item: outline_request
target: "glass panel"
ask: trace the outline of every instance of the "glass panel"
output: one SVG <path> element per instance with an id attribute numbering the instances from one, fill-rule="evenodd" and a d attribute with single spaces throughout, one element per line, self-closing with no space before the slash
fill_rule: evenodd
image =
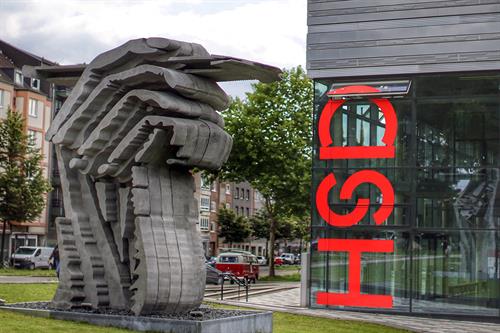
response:
<path id="1" fill-rule="evenodd" d="M 488 228 L 493 229 L 500 226 L 500 169 L 461 169 L 419 169 L 417 175 L 417 226 L 423 227 L 446 228 Z"/>
<path id="2" fill-rule="evenodd" d="M 342 186 L 348 177 L 361 170 L 357 169 L 334 169 L 330 171 L 327 169 L 315 169 L 313 177 L 313 188 L 316 189 L 321 182 L 328 174 L 333 173 L 337 183 L 329 192 L 330 209 L 337 214 L 345 215 L 351 212 L 356 206 L 359 199 L 366 198 L 370 200 L 371 206 L 369 210 L 370 213 L 365 215 L 363 219 L 357 224 L 362 225 L 376 225 L 372 217 L 375 212 L 379 209 L 383 199 L 379 189 L 374 185 L 367 183 L 362 184 L 356 188 L 350 200 L 340 200 L 340 193 Z M 395 194 L 394 207 L 393 213 L 389 217 L 384 223 L 384 225 L 410 225 L 410 219 L 412 198 L 411 185 L 411 170 L 403 169 L 378 169 L 377 171 L 387 177 L 393 186 Z M 316 190 L 313 194 L 313 225 L 323 226 L 327 225 L 319 215 L 316 208 L 315 200 Z"/>
<path id="3" fill-rule="evenodd" d="M 409 243 L 409 237 L 408 233 L 392 232 L 360 232 L 330 231 L 329 238 L 353 239 L 394 240 L 394 253 L 362 253 L 361 260 L 361 294 L 393 295 L 393 309 L 400 311 L 409 311 L 410 285 L 409 275 L 410 264 L 408 251 Z M 316 307 L 316 297 L 317 291 L 340 293 L 346 293 L 348 289 L 348 256 L 346 252 L 316 252 L 312 264 L 311 276 L 314 276 L 314 286 L 311 290 L 311 304 Z M 313 246 L 316 246 L 319 237 L 313 239 Z M 322 278 L 327 280 L 327 285 L 318 281 Z"/>
<path id="4" fill-rule="evenodd" d="M 417 108 L 417 166 L 426 167 L 436 167 L 440 166 L 451 167 L 475 167 L 500 165 L 500 152 L 498 143 L 500 142 L 499 119 L 500 108 L 498 99 L 483 101 L 472 99 L 456 102 L 447 100 L 418 101 Z"/>
<path id="5" fill-rule="evenodd" d="M 346 101 L 334 114 L 331 122 L 330 131 L 331 137 L 333 142 L 331 146 L 335 147 L 376 146 L 386 146 L 382 141 L 385 131 L 386 122 L 384 115 L 376 105 L 368 100 L 357 100 L 355 101 Z M 396 155 L 394 159 L 381 158 L 377 159 L 360 159 L 340 160 L 336 159 L 328 160 L 319 160 L 319 140 L 318 135 L 315 131 L 314 139 L 316 143 L 314 151 L 313 165 L 317 167 L 328 167 L 332 168 L 351 167 L 379 167 L 402 166 L 413 165 L 411 150 L 411 138 L 413 134 L 414 128 L 411 124 L 411 103 L 403 99 L 393 99 L 391 102 L 396 112 L 398 119 L 398 133 L 395 144 Z M 321 102 L 315 105 L 315 130 L 317 129 L 319 117 L 328 99 L 322 96 Z"/>
<path id="6" fill-rule="evenodd" d="M 318 237 L 396 239 L 396 256 L 385 254 L 363 254 L 362 293 L 392 294 L 396 298 L 395 310 L 434 313 L 499 316 L 500 300 L 499 288 L 500 196 L 500 73 L 484 74 L 414 77 L 410 95 L 390 99 L 398 116 L 398 133 L 395 159 L 377 159 L 319 160 L 318 137 L 314 134 L 312 233 L 311 301 L 315 307 L 315 292 L 328 290 L 342 292 L 347 291 L 347 255 L 343 253 L 317 253 Z M 375 104 L 361 98 L 347 100 L 334 116 L 331 125 L 333 146 L 381 146 L 387 120 Z M 339 189 L 354 172 L 371 168 L 385 175 L 390 181 L 395 191 L 395 208 L 383 227 L 374 227 L 373 214 L 380 207 L 381 195 L 375 185 L 362 184 L 355 189 L 352 200 L 339 200 Z M 325 223 L 314 207 L 316 189 L 325 176 L 333 172 L 338 183 L 329 193 L 329 207 L 338 214 L 346 214 L 352 211 L 358 198 L 370 198 L 369 213 L 354 228 L 335 228 Z M 319 116 L 328 99 L 325 93 L 335 80 L 326 79 L 315 85 L 315 131 Z M 392 227 L 404 227 L 394 232 L 384 231 Z M 408 257 L 410 253 L 414 258 L 410 266 Z M 414 281 L 410 292 L 408 280 Z M 413 297 L 410 307 L 409 296 Z"/>
<path id="7" fill-rule="evenodd" d="M 500 74 L 496 73 L 491 73 L 480 75 L 475 74 L 445 75 L 438 75 L 420 77 L 413 79 L 417 86 L 417 97 L 451 96 L 460 97 L 471 95 L 472 96 L 483 96 L 494 95 L 498 96 L 500 81 Z"/>
<path id="8" fill-rule="evenodd" d="M 339 193 L 340 189 L 347 179 L 353 174 L 367 169 L 333 169 L 329 172 L 334 174 L 337 184 L 330 192 L 332 196 L 331 204 L 344 204 L 346 203 L 355 204 L 359 198 L 369 198 L 371 203 L 376 204 L 381 202 L 381 197 L 379 189 L 374 185 L 368 183 L 364 183 L 356 188 L 352 199 L 347 201 L 339 199 Z M 412 192 L 411 188 L 413 180 L 412 173 L 413 170 L 408 168 L 383 168 L 373 170 L 385 176 L 389 180 L 393 187 L 395 194 L 395 204 L 410 204 Z M 325 169 L 323 174 L 328 174 L 329 173 L 327 169 Z"/>
<path id="9" fill-rule="evenodd" d="M 317 251 L 318 238 L 325 238 L 324 229 L 320 228 L 313 228 L 312 231 L 311 251 L 310 274 L 310 304 L 315 307 L 325 307 L 322 305 L 318 305 L 315 300 L 315 296 L 318 291 L 326 291 L 327 280 L 329 282 L 327 265 L 329 253 Z"/>
<path id="10" fill-rule="evenodd" d="M 437 233 L 420 233 L 415 236 L 415 240 L 413 261 L 415 288 L 413 307 L 413 312 L 438 313 L 445 313 L 498 316 L 499 298 L 498 268 L 499 260 L 495 231 L 448 231 Z"/>

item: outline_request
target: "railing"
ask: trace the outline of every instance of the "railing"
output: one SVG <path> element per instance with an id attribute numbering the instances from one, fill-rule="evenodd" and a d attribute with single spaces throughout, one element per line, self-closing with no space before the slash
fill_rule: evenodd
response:
<path id="1" fill-rule="evenodd" d="M 245 298 L 247 303 L 248 301 L 249 288 L 250 284 L 249 281 L 246 277 L 244 278 L 240 278 L 233 274 L 228 272 L 227 272 L 219 274 L 221 278 L 222 276 L 221 289 L 221 300 L 223 300 L 224 294 L 224 283 L 227 277 L 229 281 L 230 281 L 237 284 L 238 286 L 238 300 L 240 300 L 240 297 L 241 287 L 244 287 L 245 291 Z"/>
<path id="2" fill-rule="evenodd" d="M 232 273 L 228 272 L 221 272 L 211 266 L 207 265 L 206 267 L 213 272 L 217 273 L 220 284 L 220 300 L 224 300 L 224 284 L 226 280 L 230 281 L 232 284 L 236 284 L 238 287 L 238 300 L 240 300 L 241 287 L 243 287 L 245 291 L 246 302 L 248 302 L 248 296 L 250 284 L 248 278 L 240 278 Z"/>

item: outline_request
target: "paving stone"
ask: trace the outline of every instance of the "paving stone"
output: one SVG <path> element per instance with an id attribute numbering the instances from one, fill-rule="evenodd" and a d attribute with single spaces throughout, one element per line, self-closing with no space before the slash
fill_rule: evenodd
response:
<path id="1" fill-rule="evenodd" d="M 211 301 L 243 306 L 249 306 L 261 309 L 306 315 L 317 316 L 334 319 L 363 321 L 385 325 L 409 330 L 414 332 L 431 333 L 489 333 L 500 332 L 500 324 L 495 323 L 454 320 L 398 315 L 375 314 L 347 311 L 316 309 L 303 308 L 299 306 L 300 294 L 300 290 L 298 287 L 293 289 L 271 293 L 263 295 L 251 296 L 248 303 L 241 301 L 218 301 L 211 298 Z"/>

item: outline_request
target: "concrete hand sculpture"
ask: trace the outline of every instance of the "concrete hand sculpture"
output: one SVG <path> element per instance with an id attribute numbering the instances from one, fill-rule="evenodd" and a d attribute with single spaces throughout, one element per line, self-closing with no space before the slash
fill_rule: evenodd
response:
<path id="1" fill-rule="evenodd" d="M 216 110 L 224 110 L 230 101 L 216 81 L 246 78 L 276 79 L 279 70 L 238 59 L 210 55 L 201 45 L 158 38 L 134 40 L 98 56 L 87 66 L 53 122 L 47 136 L 55 145 L 64 199 L 65 217 L 57 220 L 57 233 L 61 257 L 60 284 L 52 303 L 54 307 L 64 309 L 86 305 L 95 308 L 106 307 L 129 310 L 137 314 L 185 312 L 198 307 L 202 301 L 205 283 L 205 271 L 201 242 L 197 227 L 198 207 L 193 195 L 195 188 L 190 168 L 217 169 L 227 160 L 233 140 L 223 129 L 223 120 Z"/>

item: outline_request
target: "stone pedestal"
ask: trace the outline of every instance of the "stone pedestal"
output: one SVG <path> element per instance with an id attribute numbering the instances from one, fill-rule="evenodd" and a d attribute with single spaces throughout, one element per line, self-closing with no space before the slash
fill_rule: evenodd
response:
<path id="1" fill-rule="evenodd" d="M 38 309 L 33 309 L 25 307 L 15 307 L 15 304 L 10 306 L 0 306 L 0 309 L 8 310 L 33 316 L 63 320 L 68 320 L 88 323 L 100 326 L 106 326 L 124 328 L 138 331 L 180 333 L 219 333 L 223 332 L 234 333 L 272 333 L 272 312 L 245 311 L 245 314 L 235 316 L 216 319 L 202 320 L 179 320 L 167 318 L 159 318 L 143 316 L 119 315 L 112 315 L 81 312 Z"/>

